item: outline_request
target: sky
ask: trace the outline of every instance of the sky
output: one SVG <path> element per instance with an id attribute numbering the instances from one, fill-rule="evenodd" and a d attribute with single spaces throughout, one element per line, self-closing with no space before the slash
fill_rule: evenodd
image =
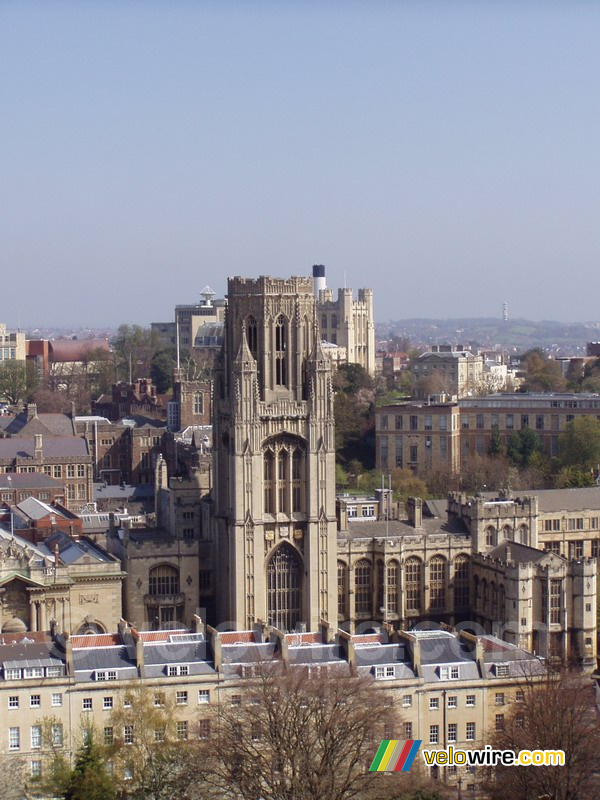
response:
<path id="1" fill-rule="evenodd" d="M 597 284 L 600 230 L 600 2 L 379 0 L 239 0 L 102 0 L 79 2 L 0 0 L 0 321 L 15 326 L 102 326 L 172 320 L 175 303 L 196 303 L 205 284 L 224 297 L 227 275 L 309 275 L 313 263 L 325 263 L 329 287 L 373 287 L 376 321 L 414 317 L 500 317 L 506 300 L 511 318 L 599 321 Z"/>

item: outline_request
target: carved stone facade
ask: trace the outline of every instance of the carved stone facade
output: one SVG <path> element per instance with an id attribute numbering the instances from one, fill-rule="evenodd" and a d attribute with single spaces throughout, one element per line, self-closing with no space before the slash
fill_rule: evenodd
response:
<path id="1" fill-rule="evenodd" d="M 123 575 L 119 562 L 90 541 L 83 539 L 76 541 L 62 533 L 53 534 L 43 544 L 36 546 L 0 528 L 0 632 L 5 633 L 48 631 L 51 619 L 56 620 L 61 630 L 74 633 L 113 631 L 122 615 L 121 586 Z"/>
<path id="2" fill-rule="evenodd" d="M 213 429 L 215 553 L 218 621 L 229 620 L 236 628 L 248 628 L 260 620 L 289 631 L 302 624 L 315 631 L 321 620 L 336 620 L 336 587 L 335 452 L 331 364 L 321 348 L 312 279 L 297 277 L 278 279 L 263 276 L 257 279 L 233 278 L 229 280 L 224 346 L 216 370 L 215 408 Z"/>

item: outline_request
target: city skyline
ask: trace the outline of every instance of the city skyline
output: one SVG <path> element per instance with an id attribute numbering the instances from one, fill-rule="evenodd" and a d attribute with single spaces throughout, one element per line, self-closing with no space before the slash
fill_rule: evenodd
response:
<path id="1" fill-rule="evenodd" d="M 174 304 L 195 302 L 206 282 L 223 297 L 227 275 L 309 275 L 313 262 L 326 264 L 329 287 L 373 288 L 377 321 L 418 317 L 499 317 L 505 299 L 514 318 L 592 321 L 598 318 L 593 292 L 564 292 L 571 284 L 592 285 L 600 241 L 596 226 L 599 181 L 596 144 L 600 120 L 598 88 L 600 8 L 587 4 L 353 3 L 322 4 L 222 3 L 7 3 L 2 8 L 3 135 L 2 275 L 16 280 L 0 316 L 12 328 L 61 324 L 106 326 L 171 318 Z M 27 296 L 17 288 L 27 281 Z"/>

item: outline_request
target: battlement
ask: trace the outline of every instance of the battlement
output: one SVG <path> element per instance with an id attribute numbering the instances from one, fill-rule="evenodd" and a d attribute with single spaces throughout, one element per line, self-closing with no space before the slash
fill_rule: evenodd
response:
<path id="1" fill-rule="evenodd" d="M 285 279 L 268 276 L 261 276 L 256 279 L 236 276 L 228 278 L 228 298 L 238 295 L 246 296 L 251 295 L 289 295 L 304 294 L 313 296 L 313 277 L 292 276 Z"/>

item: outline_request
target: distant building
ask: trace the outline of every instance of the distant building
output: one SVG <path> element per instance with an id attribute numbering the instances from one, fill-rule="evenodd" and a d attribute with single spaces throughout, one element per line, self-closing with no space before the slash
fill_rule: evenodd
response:
<path id="1" fill-rule="evenodd" d="M 483 356 L 471 354 L 468 347 L 463 345 L 433 345 L 431 351 L 411 360 L 412 395 L 414 399 L 427 399 L 431 396 L 445 395 L 453 399 L 458 399 L 476 394 L 482 383 L 484 368 L 484 361 Z"/>
<path id="2" fill-rule="evenodd" d="M 167 414 L 166 399 L 157 393 L 157 389 L 150 378 L 136 379 L 133 383 L 121 382 L 113 384 L 111 394 L 104 394 L 91 403 L 93 415 L 103 416 L 114 422 L 121 419 L 137 415 L 141 415 L 155 419 L 166 420 Z"/>
<path id="3" fill-rule="evenodd" d="M 313 270 L 315 293 L 317 301 L 317 315 L 322 340 L 345 349 L 345 363 L 361 365 L 372 376 L 375 372 L 375 346 L 373 300 L 373 289 L 358 289 L 358 300 L 353 299 L 353 289 L 338 289 L 337 301 L 333 299 L 333 292 L 326 287 L 324 265 L 314 265 Z"/>
<path id="4" fill-rule="evenodd" d="M 441 469 L 457 473 L 475 458 L 488 454 L 494 431 L 504 446 L 514 433 L 529 427 L 539 436 L 545 453 L 550 456 L 559 455 L 559 438 L 568 423 L 582 416 L 600 416 L 600 395 L 584 393 L 499 393 L 481 397 L 463 398 L 455 402 L 413 402 L 384 406 L 376 409 L 376 463 L 378 468 L 385 470 L 397 467 L 408 467 L 417 472 Z"/>
<path id="5" fill-rule="evenodd" d="M 26 347 L 25 334 L 20 332 L 8 332 L 5 323 L 0 323 L 0 364 L 9 361 L 19 361 L 24 362 L 26 358 Z"/>
<path id="6" fill-rule="evenodd" d="M 107 339 L 65 339 L 63 340 L 27 340 L 26 345 L 26 356 L 28 361 L 33 363 L 40 380 L 51 383 L 54 389 L 68 384 L 73 377 L 85 371 L 94 372 L 94 356 L 98 353 L 110 353 L 110 347 Z"/>

